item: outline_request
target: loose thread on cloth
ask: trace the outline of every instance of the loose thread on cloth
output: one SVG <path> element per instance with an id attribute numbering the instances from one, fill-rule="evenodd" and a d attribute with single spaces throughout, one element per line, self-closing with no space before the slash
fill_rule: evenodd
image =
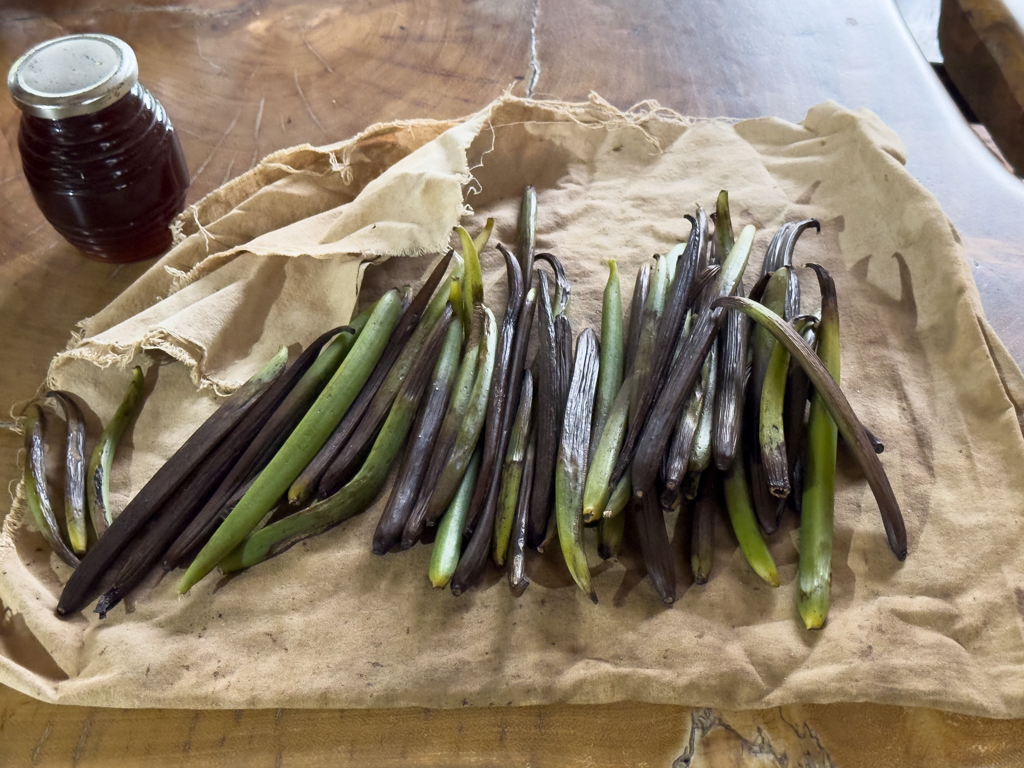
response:
<path id="1" fill-rule="evenodd" d="M 8 495 L 10 499 L 12 507 L 16 504 L 21 494 L 19 487 L 23 482 L 23 479 L 15 478 L 9 481 L 7 489 Z M 23 471 L 22 460 L 23 462 L 24 449 L 20 449 L 15 460 L 19 470 Z"/>
<path id="2" fill-rule="evenodd" d="M 465 196 L 476 195 L 482 194 L 483 189 L 478 179 L 473 175 L 473 171 L 484 166 L 484 158 L 495 150 L 496 136 L 495 126 L 488 120 L 485 128 L 490 131 L 491 137 L 491 143 L 489 148 L 483 151 L 475 164 L 468 169 L 470 180 L 466 186 Z M 467 207 L 468 211 L 464 209 L 464 215 L 472 215 L 472 210 Z"/>
<path id="3" fill-rule="evenodd" d="M 339 161 L 334 151 L 327 152 L 329 159 L 332 171 L 338 173 L 342 181 L 346 186 L 350 186 L 354 181 L 354 175 L 351 165 L 351 157 L 354 144 L 349 143 L 344 146 L 341 151 L 341 160 Z"/>

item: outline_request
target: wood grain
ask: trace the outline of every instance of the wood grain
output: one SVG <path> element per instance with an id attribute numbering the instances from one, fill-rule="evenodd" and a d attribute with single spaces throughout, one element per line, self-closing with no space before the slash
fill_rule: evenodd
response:
<path id="1" fill-rule="evenodd" d="M 17 1 L 0 6 L 0 62 L 5 68 L 31 44 L 68 32 L 102 31 L 124 38 L 138 53 L 141 78 L 163 103 L 181 136 L 193 181 L 188 202 L 194 202 L 275 149 L 302 142 L 321 143 L 344 138 L 377 121 L 458 116 L 474 111 L 511 86 L 516 93 L 581 100 L 594 90 L 622 109 L 648 97 L 685 114 L 802 118 L 807 108 L 826 98 L 877 112 L 907 143 L 909 170 L 937 196 L 961 234 L 990 320 L 1019 361 L 1024 360 L 1024 328 L 1018 307 L 1024 280 L 1024 188 L 993 159 L 963 121 L 922 57 L 890 1 L 767 4 L 744 0 L 645 3 L 642 11 L 626 0 L 386 1 L 187 0 L 179 4 L 107 0 Z M 634 704 L 599 707 L 552 706 L 508 709 L 223 712 L 96 710 L 45 705 L 5 688 L 0 691 L 0 765 L 361 765 L 477 765 L 909 766 L 1014 765 L 1024 748 L 1022 723 L 961 717 L 923 710 L 851 704 L 736 713 Z M 27 191 L 16 149 L 18 113 L 7 97 L 0 97 L 0 328 L 5 336 L 0 396 L 4 412 L 35 395 L 51 357 L 65 345 L 77 321 L 99 310 L 149 266 L 115 267 L 83 260 L 46 225 Z M 0 431 L 0 482 L 16 479 L 20 437 Z M 13 654 L 19 651 L 18 616 L 0 621 L 0 645 Z"/>
<path id="2" fill-rule="evenodd" d="M 631 703 L 590 707 L 559 705 L 523 708 L 471 709 L 184 711 L 114 710 L 48 706 L 10 691 L 0 692 L 0 765 L 73 766 L 115 768 L 134 765 L 211 767 L 218 766 L 319 766 L 372 768 L 430 766 L 454 768 L 500 765 L 616 767 L 626 765 L 707 768 L 736 768 L 924 766 L 946 768 L 1017 766 L 1024 749 L 1024 727 L 1020 722 L 985 720 L 920 709 L 865 705 L 792 706 L 763 711 L 733 712 Z"/>

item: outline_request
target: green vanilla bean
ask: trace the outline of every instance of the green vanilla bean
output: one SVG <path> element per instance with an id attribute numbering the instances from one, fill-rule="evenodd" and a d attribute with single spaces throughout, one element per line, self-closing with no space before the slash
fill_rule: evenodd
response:
<path id="1" fill-rule="evenodd" d="M 515 252 L 521 268 L 521 272 L 525 280 L 530 280 L 533 272 L 537 223 L 537 197 L 535 187 L 527 186 L 524 191 L 521 204 L 517 232 Z"/>
<path id="2" fill-rule="evenodd" d="M 592 431 L 592 443 L 590 453 L 593 454 L 616 396 L 621 388 L 624 374 L 625 342 L 623 331 L 623 320 L 620 284 L 616 260 L 609 259 L 609 276 L 603 295 L 601 325 L 601 359 L 594 410 L 594 419 Z"/>
<path id="3" fill-rule="evenodd" d="M 458 375 L 454 392 L 439 433 L 438 444 L 427 470 L 416 505 L 406 524 L 402 537 L 402 548 L 409 548 L 418 540 L 427 526 L 435 523 L 445 511 L 458 489 L 482 430 L 490 397 L 495 364 L 497 341 L 496 321 L 491 310 L 481 305 L 477 307 L 478 329 L 482 329 L 478 339 L 471 338 Z M 469 381 L 472 373 L 471 386 L 464 398 L 463 389 Z M 471 363 L 471 355 L 475 356 L 475 363 Z"/>
<path id="4" fill-rule="evenodd" d="M 783 417 L 785 398 L 785 389 L 789 365 L 789 353 L 782 344 L 776 344 L 771 354 L 765 374 L 760 400 L 759 425 L 758 431 L 761 454 L 765 475 L 771 494 L 779 498 L 788 498 L 791 489 Z"/>
<path id="5" fill-rule="evenodd" d="M 436 291 L 420 318 L 418 323 L 367 406 L 359 421 L 345 443 L 324 470 L 315 493 L 317 499 L 332 495 L 356 473 L 367 455 L 410 369 L 449 303 L 450 290 L 442 284 L 441 289 Z M 434 275 L 443 274 L 443 260 L 435 267 Z M 420 291 L 425 292 L 433 290 L 431 279 Z"/>
<path id="6" fill-rule="evenodd" d="M 620 552 L 626 524 L 626 515 L 618 514 L 613 517 L 601 519 L 598 525 L 598 554 L 602 559 L 607 560 L 618 556 Z M 629 494 L 627 493 L 627 504 Z"/>
<path id="7" fill-rule="evenodd" d="M 630 475 L 626 474 L 616 485 L 609 498 L 602 516 L 606 519 L 615 517 L 621 514 L 626 508 L 630 500 L 633 496 Z"/>
<path id="8" fill-rule="evenodd" d="M 798 366 L 793 370 L 788 349 L 777 343 L 771 354 L 762 389 L 759 425 L 759 440 L 763 464 L 770 491 L 775 497 L 787 499 L 793 491 L 792 472 L 797 452 L 791 449 L 788 444 L 791 434 L 798 433 L 798 447 L 802 445 L 803 422 L 804 408 L 808 393 L 807 379 Z M 798 333 L 813 332 L 818 320 L 812 316 L 799 316 L 792 321 Z M 796 379 L 798 389 L 793 400 L 787 388 L 791 379 Z"/>
<path id="9" fill-rule="evenodd" d="M 381 491 L 407 439 L 425 390 L 432 377 L 447 336 L 448 327 L 454 315 L 454 308 L 449 305 L 417 357 L 365 462 L 355 477 L 333 496 L 256 531 L 239 542 L 238 546 L 219 562 L 221 572 L 230 573 L 248 568 L 285 551 L 304 539 L 321 533 L 366 510 Z"/>
<path id="10" fill-rule="evenodd" d="M 671 286 L 675 278 L 679 258 L 686 250 L 687 243 L 679 243 L 662 256 L 666 264 L 666 285 Z"/>
<path id="11" fill-rule="evenodd" d="M 664 259 L 659 257 L 641 317 L 641 327 L 632 369 L 633 389 L 631 395 L 626 437 L 609 479 L 612 495 L 624 476 L 635 451 L 636 445 L 651 404 L 648 400 L 659 387 L 652 379 L 654 359 L 667 288 Z"/>
<path id="12" fill-rule="evenodd" d="M 642 318 L 643 308 L 649 294 L 651 274 L 650 264 L 643 264 L 637 273 L 631 302 L 625 354 L 624 376 L 630 375 L 633 371 L 642 328 Z"/>
<path id="13" fill-rule="evenodd" d="M 503 466 L 497 518 L 494 525 L 493 546 L 492 554 L 494 561 L 499 567 L 504 565 L 508 551 L 515 516 L 517 511 L 526 452 L 529 439 L 533 401 L 532 373 L 528 370 L 523 372 L 519 404 Z"/>
<path id="14" fill-rule="evenodd" d="M 756 427 L 744 430 L 745 456 L 749 466 L 750 489 L 759 523 L 767 534 L 772 534 L 777 529 L 780 506 L 777 499 L 788 495 L 788 479 L 773 478 L 777 486 L 773 492 L 769 484 L 772 480 L 768 477 Z M 769 332 L 757 325 L 750 336 L 751 358 L 751 377 L 745 405 L 744 419 L 747 424 L 756 425 L 760 422 L 761 400 L 765 378 L 772 353 L 777 343 Z M 781 265 L 770 275 L 759 303 L 778 315 L 783 314 L 791 269 Z M 783 481 L 787 486 L 783 494 Z"/>
<path id="15" fill-rule="evenodd" d="M 735 241 L 730 212 L 728 191 L 721 189 L 716 202 L 715 241 L 717 253 L 721 259 L 731 251 Z"/>
<path id="16" fill-rule="evenodd" d="M 756 574 L 771 586 L 778 587 L 780 582 L 775 564 L 761 534 L 754 510 L 749 488 L 747 482 L 745 463 L 742 456 L 742 446 L 737 457 L 725 475 L 725 494 L 726 504 L 733 530 L 746 559 Z"/>
<path id="17" fill-rule="evenodd" d="M 830 604 L 831 567 L 834 520 L 835 469 L 838 435 L 836 423 L 830 415 L 822 397 L 816 390 L 812 397 L 807 427 L 803 497 L 801 502 L 800 551 L 797 585 L 797 607 L 807 629 L 820 629 L 826 622 Z M 824 269 L 814 265 L 821 290 L 821 316 L 817 333 L 817 355 L 834 382 L 840 382 L 840 365 L 841 347 L 838 305 L 834 282 Z"/>
<path id="18" fill-rule="evenodd" d="M 610 495 L 609 480 L 613 468 L 626 435 L 629 405 L 632 391 L 632 375 L 622 385 L 614 400 L 603 430 L 591 457 L 584 493 L 584 504 L 583 508 L 584 522 L 590 524 L 601 518 L 608 505 Z"/>
<path id="19" fill-rule="evenodd" d="M 375 366 L 356 398 L 315 456 L 310 460 L 289 489 L 288 502 L 294 508 L 302 508 L 319 493 L 322 479 L 362 422 L 367 411 L 374 405 L 374 417 L 382 420 L 418 348 L 436 320 L 444 310 L 447 299 L 444 289 L 435 293 L 454 257 L 454 251 L 450 250 L 436 265 L 420 289 L 406 301 L 403 296 L 401 316 Z M 360 448 L 366 448 L 365 442 Z"/>
<path id="20" fill-rule="evenodd" d="M 110 473 L 116 450 L 127 428 L 137 415 L 141 404 L 144 386 L 143 373 L 141 367 L 134 367 L 132 374 L 132 380 L 119 407 L 103 431 L 91 456 L 87 471 L 86 499 L 94 529 L 97 537 L 101 536 L 114 519 L 110 505 L 109 494 Z"/>
<path id="21" fill-rule="evenodd" d="M 482 304 L 484 299 L 482 273 L 479 258 L 479 254 L 483 246 L 478 248 L 474 240 L 463 227 L 459 226 L 454 229 L 459 236 L 463 250 L 462 255 L 464 267 L 461 290 L 462 305 L 460 317 L 467 335 L 470 331 L 470 322 L 476 306 Z M 493 227 L 493 219 L 489 219 L 480 237 L 486 233 L 488 238 Z"/>
<path id="22" fill-rule="evenodd" d="M 394 289 L 380 299 L 363 331 L 359 335 L 353 347 L 317 399 L 247 492 L 196 556 L 178 585 L 179 592 L 184 593 L 212 570 L 254 530 L 321 448 L 354 401 L 370 376 L 399 320 L 402 300 Z"/>
<path id="23" fill-rule="evenodd" d="M 482 446 L 479 446 L 473 454 L 457 490 L 439 524 L 432 551 L 428 575 L 432 585 L 436 588 L 442 588 L 448 585 L 457 567 L 461 552 L 463 533 L 468 516 L 470 503 L 479 472 L 482 459 Z"/>
<path id="24" fill-rule="evenodd" d="M 288 437 L 333 375 L 353 344 L 356 336 L 365 325 L 370 315 L 368 310 L 353 319 L 350 326 L 345 326 L 329 331 L 316 340 L 301 354 L 292 367 L 303 371 L 299 377 L 235 463 L 222 483 L 163 555 L 164 570 L 173 570 L 185 561 L 191 561 L 215 530 Z M 324 343 L 335 333 L 337 337 L 324 348 Z"/>
<path id="25" fill-rule="evenodd" d="M 650 288 L 651 270 L 650 265 L 644 264 L 637 272 L 631 304 L 625 356 L 625 374 L 631 388 L 634 372 L 634 366 L 642 330 L 642 316 Z M 613 491 L 610 485 L 599 492 L 595 489 L 585 492 L 585 514 L 592 518 L 594 509 L 603 508 L 602 517 L 610 519 L 619 516 L 626 507 L 633 493 L 628 472 L 615 485 Z M 608 477 L 603 479 L 607 486 L 610 481 L 610 475 L 616 462 L 628 429 L 628 413 L 633 398 L 630 390 L 625 396 L 626 400 L 625 404 L 616 407 L 624 408 L 620 415 L 622 422 L 620 426 L 622 438 L 615 437 L 618 444 L 613 455 L 605 454 L 604 459 L 612 462 L 612 467 L 608 469 Z M 624 529 L 624 521 L 618 521 L 609 529 L 608 538 L 613 543 L 617 533 L 620 538 Z M 587 512 L 587 501 L 588 495 L 591 512 Z M 602 475 L 598 473 L 595 477 L 595 484 Z M 605 471 L 603 467 L 597 471 L 601 474 Z M 591 479 L 588 473 L 588 485 Z M 623 389 L 628 382 L 624 381 Z"/>
<path id="26" fill-rule="evenodd" d="M 473 240 L 474 246 L 478 254 L 482 253 L 490 239 L 494 226 L 494 218 L 488 218 L 485 223 L 484 227 Z"/>
<path id="27" fill-rule="evenodd" d="M 786 397 L 784 405 L 784 433 L 786 444 L 791 487 L 791 493 L 789 500 L 795 512 L 799 513 L 802 500 L 803 483 L 804 449 L 806 438 L 806 413 L 810 390 L 810 382 L 800 365 L 790 357 L 790 363 L 786 386 Z M 801 316 L 807 320 L 801 324 L 802 317 L 798 317 L 796 322 L 803 338 L 810 348 L 816 350 L 818 317 L 813 316 Z"/>

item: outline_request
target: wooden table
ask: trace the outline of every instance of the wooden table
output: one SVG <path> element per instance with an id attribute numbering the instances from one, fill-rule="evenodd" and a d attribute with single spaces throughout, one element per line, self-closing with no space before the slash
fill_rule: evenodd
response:
<path id="1" fill-rule="evenodd" d="M 511 87 L 520 95 L 582 100 L 593 90 L 620 108 L 650 97 L 687 115 L 743 117 L 773 115 L 798 122 L 810 106 L 829 97 L 849 107 L 867 106 L 899 133 L 909 149 L 908 169 L 939 199 L 962 238 L 989 318 L 1018 362 L 1024 360 L 1024 331 L 1017 298 L 1024 287 L 1024 188 L 995 161 L 963 121 L 914 44 L 891 0 L 830 3 L 796 0 L 783 7 L 751 0 L 637 4 L 619 0 L 350 1 L 212 0 L 171 5 L 145 0 L 126 6 L 116 0 L 20 1 L 0 7 L 0 61 L 5 68 L 31 44 L 62 34 L 96 30 L 126 39 L 138 54 L 141 78 L 166 106 L 181 136 L 192 175 L 191 203 L 281 146 L 339 140 L 378 120 L 466 115 Z M 1014 721 L 989 721 L 915 709 L 859 705 L 789 707 L 765 712 L 726 712 L 634 704 L 590 708 L 560 705 L 496 710 L 161 712 L 64 708 L 40 704 L 10 690 L 0 690 L 0 765 L 181 765 L 667 765 L 1011 765 L 1024 750 L 1024 726 Z M 8 98 L 0 98 L 0 327 L 5 337 L 0 396 L 5 411 L 35 394 L 51 357 L 64 346 L 76 321 L 99 310 L 146 269 L 147 264 L 115 267 L 83 260 L 46 225 L 27 191 L 16 148 L 18 112 Z M 0 432 L 0 482 L 14 480 L 19 437 Z M 15 616 L 0 622 L 0 643 L 7 654 L 32 651 L 18 646 Z"/>

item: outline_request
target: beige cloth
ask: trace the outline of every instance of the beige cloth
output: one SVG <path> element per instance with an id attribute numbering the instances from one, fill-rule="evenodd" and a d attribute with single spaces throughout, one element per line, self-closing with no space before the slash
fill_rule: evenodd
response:
<path id="1" fill-rule="evenodd" d="M 199 204 L 183 223 L 184 241 L 107 309 L 83 323 L 83 335 L 51 364 L 50 382 L 79 394 L 104 421 L 115 409 L 132 362 L 143 361 L 156 383 L 114 473 L 116 501 L 122 505 L 216 405 L 215 392 L 236 386 L 282 343 L 305 342 L 350 316 L 366 259 L 439 253 L 460 219 L 472 232 L 493 215 L 497 240 L 512 242 L 522 187 L 534 183 L 539 193 L 538 246 L 564 258 L 574 289 L 570 315 L 576 330 L 597 326 L 608 257 L 618 259 L 627 301 L 637 266 L 687 235 L 684 215 L 729 189 L 735 225 L 756 224 L 755 269 L 773 231 L 785 220 L 815 216 L 823 229 L 800 240 L 796 260 L 823 262 L 837 279 L 843 325 L 843 386 L 859 414 L 886 443 L 883 461 L 906 516 L 910 554 L 901 565 L 888 550 L 875 501 L 847 452 L 839 456 L 832 610 L 825 630 L 803 631 L 794 606 L 797 537 L 792 523 L 770 541 L 783 586 L 770 590 L 748 568 L 724 520 L 718 524 L 715 569 L 707 586 L 691 586 L 679 541 L 679 601 L 663 608 L 633 556 L 602 564 L 591 549 L 597 607 L 575 588 L 558 560 L 530 562 L 534 583 L 521 598 L 512 597 L 497 570 L 461 599 L 429 587 L 429 546 L 381 558 L 370 555 L 370 539 L 381 506 L 229 581 L 210 577 L 179 599 L 172 578 L 149 584 L 102 622 L 92 612 L 60 622 L 52 613 L 68 570 L 45 552 L 19 501 L 7 519 L 0 545 L 0 600 L 24 622 L 20 642 L 0 637 L 0 682 L 47 701 L 117 707 L 334 707 L 494 705 L 625 700 L 753 709 L 795 702 L 865 701 L 927 706 L 999 717 L 1024 717 L 1024 475 L 1024 444 L 1020 424 L 1024 379 L 986 323 L 956 233 L 936 202 L 904 169 L 902 143 L 873 114 L 826 103 L 813 108 L 800 126 L 779 120 L 693 121 L 648 103 L 622 114 L 597 99 L 574 105 L 503 98 L 467 120 L 377 126 L 338 146 L 281 151 Z M 421 278 L 434 259 L 394 259 L 367 272 L 364 295 Z M 500 309 L 505 281 L 496 251 L 487 249 L 487 289 Z"/>

